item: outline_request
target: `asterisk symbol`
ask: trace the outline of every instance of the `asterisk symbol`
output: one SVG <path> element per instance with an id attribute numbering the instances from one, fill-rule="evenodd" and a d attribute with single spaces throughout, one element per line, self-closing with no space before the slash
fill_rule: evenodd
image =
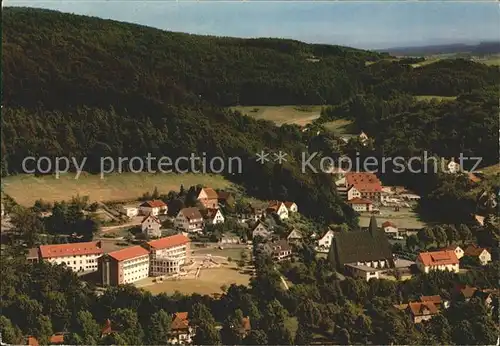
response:
<path id="1" fill-rule="evenodd" d="M 256 154 L 257 158 L 256 157 L 256 161 L 262 164 L 264 164 L 270 160 L 269 157 L 268 159 L 269 154 L 262 150 L 261 152 Z"/>
<path id="2" fill-rule="evenodd" d="M 274 153 L 275 159 L 274 161 L 276 161 L 280 164 L 284 163 L 282 162 L 287 162 L 286 155 L 287 157 L 287 154 L 281 151 L 277 152 L 279 153 Z"/>

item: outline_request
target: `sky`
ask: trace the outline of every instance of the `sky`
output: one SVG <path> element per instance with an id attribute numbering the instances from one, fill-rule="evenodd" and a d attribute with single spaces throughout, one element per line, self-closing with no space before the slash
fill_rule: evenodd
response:
<path id="1" fill-rule="evenodd" d="M 452 43 L 476 43 L 480 41 L 500 40 L 500 4 L 493 2 L 412 1 L 384 1 L 348 2 L 340 1 L 332 2 L 306 1 L 269 1 L 257 0 L 235 1 L 206 0 L 192 1 L 181 0 L 177 1 L 162 0 L 150 1 L 143 0 L 139 1 L 129 0 L 71 1 L 5 0 L 1 6 L 21 6 L 45 8 L 66 12 L 141 24 L 167 30 L 209 35 L 243 37 L 269 37 L 290 38 L 312 43 L 323 43 L 345 45 L 358 48 L 373 49 Z"/>

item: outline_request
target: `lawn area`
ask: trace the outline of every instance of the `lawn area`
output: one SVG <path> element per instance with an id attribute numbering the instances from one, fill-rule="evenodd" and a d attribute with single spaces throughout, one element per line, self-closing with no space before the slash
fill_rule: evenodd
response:
<path id="1" fill-rule="evenodd" d="M 427 226 L 427 224 L 421 221 L 417 213 L 403 209 L 399 213 L 392 210 L 386 211 L 388 210 L 381 209 L 382 214 L 376 216 L 377 220 L 377 223 L 379 226 L 386 221 L 390 221 L 395 223 L 399 228 L 404 228 L 417 229 L 422 228 Z M 364 214 L 359 217 L 359 227 L 368 227 L 370 221 L 371 215 L 369 214 Z"/>
<path id="2" fill-rule="evenodd" d="M 251 254 L 250 250 L 246 248 L 226 248 L 222 249 L 214 248 L 199 248 L 192 246 L 192 250 L 194 251 L 194 255 L 199 255 L 210 254 L 214 256 L 230 257 L 233 261 L 241 260 L 241 251 L 245 252 L 247 255 L 247 259 L 249 259 Z"/>
<path id="3" fill-rule="evenodd" d="M 326 129 L 331 131 L 336 135 L 354 135 L 351 128 L 352 122 L 351 120 L 343 119 L 338 119 L 328 122 L 324 123 L 323 125 Z"/>
<path id="4" fill-rule="evenodd" d="M 32 175 L 20 175 L 4 178 L 3 185 L 4 192 L 12 197 L 20 204 L 24 206 L 32 206 L 35 201 L 41 198 L 46 201 L 54 201 L 69 200 L 78 194 L 82 196 L 89 196 L 91 201 L 121 201 L 134 200 L 140 197 L 147 191 L 152 192 L 156 186 L 160 193 L 167 193 L 171 190 L 178 191 L 181 183 L 187 188 L 193 185 L 201 184 L 215 188 L 225 188 L 231 184 L 220 175 L 188 174 L 167 174 L 131 173 L 113 174 L 105 175 L 103 180 L 97 175 L 82 173 L 78 179 L 74 179 L 74 174 L 63 175 L 58 179 L 53 176 L 36 177 Z"/>
<path id="5" fill-rule="evenodd" d="M 234 268 L 215 268 L 213 269 L 202 269 L 198 279 L 172 280 L 167 280 L 163 282 L 150 285 L 142 288 L 154 294 L 165 293 L 173 294 L 175 291 L 179 291 L 180 293 L 189 295 L 194 293 L 210 295 L 214 293 L 222 294 L 221 286 L 225 285 L 229 287 L 231 284 L 244 285 L 249 285 L 250 275 L 243 274 Z M 139 287 L 143 282 L 152 278 L 148 278 L 137 283 Z"/>
<path id="6" fill-rule="evenodd" d="M 419 95 L 414 97 L 419 101 L 428 101 L 432 100 L 443 101 L 452 101 L 456 99 L 456 96 L 447 96 L 429 95 Z"/>
<path id="7" fill-rule="evenodd" d="M 321 110 L 322 106 L 295 106 L 292 105 L 288 106 L 239 106 L 231 107 L 231 109 L 239 111 L 243 114 L 247 115 L 256 119 L 259 119 L 271 121 L 280 126 L 284 124 L 295 124 L 300 126 L 304 126 L 310 123 L 320 117 Z"/>

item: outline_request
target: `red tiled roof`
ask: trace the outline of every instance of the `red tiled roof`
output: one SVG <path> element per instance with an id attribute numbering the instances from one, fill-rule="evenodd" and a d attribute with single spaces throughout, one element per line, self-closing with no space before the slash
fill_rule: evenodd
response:
<path id="1" fill-rule="evenodd" d="M 397 228 L 397 226 L 393 223 L 390 221 L 386 221 L 382 224 L 382 228 L 388 227 L 392 227 Z"/>
<path id="2" fill-rule="evenodd" d="M 248 317 L 243 317 L 241 323 L 241 328 L 239 332 L 241 333 L 245 333 L 250 331 L 251 329 L 250 318 Z"/>
<path id="3" fill-rule="evenodd" d="M 60 344 L 64 343 L 64 334 L 60 333 L 58 334 L 56 334 L 52 335 L 49 341 L 49 344 L 53 345 L 54 344 Z M 32 336 L 29 336 L 28 339 L 28 345 L 31 346 L 39 346 L 39 343 L 36 337 Z"/>
<path id="4" fill-rule="evenodd" d="M 410 302 L 408 305 L 411 311 L 414 316 L 420 316 L 425 315 L 423 311 L 428 310 L 430 314 L 436 314 L 438 313 L 438 309 L 434 303 L 432 302 Z"/>
<path id="5" fill-rule="evenodd" d="M 420 299 L 421 302 L 431 302 L 435 304 L 441 304 L 441 297 L 438 295 L 433 295 L 431 296 L 421 296 Z"/>
<path id="6" fill-rule="evenodd" d="M 290 201 L 285 201 L 284 203 L 287 208 L 288 208 L 292 207 L 295 203 Z"/>
<path id="7" fill-rule="evenodd" d="M 371 200 L 359 198 L 355 198 L 348 201 L 346 202 L 349 204 L 372 204 Z"/>
<path id="8" fill-rule="evenodd" d="M 105 324 L 101 331 L 101 335 L 104 335 L 102 336 L 109 334 L 113 332 L 112 329 L 110 318 L 105 321 Z"/>
<path id="9" fill-rule="evenodd" d="M 453 244 L 449 245 L 446 247 L 442 249 L 444 250 L 448 250 L 455 251 L 458 247 L 459 249 L 459 245 Z"/>
<path id="10" fill-rule="evenodd" d="M 151 241 L 147 243 L 150 247 L 157 249 L 163 249 L 177 246 L 185 244 L 190 242 L 189 238 L 181 234 L 177 234 L 177 235 L 161 238 L 160 239 Z"/>
<path id="11" fill-rule="evenodd" d="M 456 264 L 460 263 L 454 251 L 446 250 L 445 251 L 425 252 L 420 253 L 417 259 L 421 262 L 426 266 L 432 266 L 443 265 Z"/>
<path id="12" fill-rule="evenodd" d="M 477 183 L 481 181 L 481 179 L 474 174 L 472 173 L 468 173 L 468 176 L 469 180 L 475 183 Z"/>
<path id="13" fill-rule="evenodd" d="M 347 186 L 353 186 L 360 192 L 382 192 L 382 187 L 381 182 L 374 173 L 369 173 L 364 172 L 358 173 L 350 172 L 345 174 L 346 182 Z"/>
<path id="14" fill-rule="evenodd" d="M 139 245 L 135 246 L 129 247 L 108 253 L 109 256 L 117 260 L 118 261 L 122 261 L 131 259 L 142 256 L 149 255 L 149 251 Z"/>
<path id="15" fill-rule="evenodd" d="M 159 200 L 149 200 L 151 201 L 146 201 L 139 206 L 143 207 L 158 208 L 166 207 L 166 205 L 163 201 Z"/>
<path id="16" fill-rule="evenodd" d="M 201 189 L 200 192 L 201 194 L 201 191 L 204 191 L 207 197 L 205 198 L 210 199 L 218 199 L 218 195 L 216 191 L 212 188 L 205 187 Z M 198 195 L 199 197 L 199 194 Z"/>
<path id="17" fill-rule="evenodd" d="M 229 199 L 232 195 L 230 192 L 224 191 L 220 191 L 216 194 L 218 195 L 218 199 L 225 200 Z"/>
<path id="18" fill-rule="evenodd" d="M 161 221 L 155 216 L 150 214 L 146 216 L 145 216 L 141 222 L 141 224 L 149 218 L 153 218 L 153 221 L 159 224 L 161 224 Z"/>
<path id="19" fill-rule="evenodd" d="M 71 256 L 85 255 L 98 254 L 102 254 L 103 252 L 100 241 L 96 241 L 92 242 L 84 242 L 64 244 L 50 245 L 40 245 L 40 253 L 42 258 L 49 258 Z"/>
<path id="20" fill-rule="evenodd" d="M 174 314 L 173 319 L 171 325 L 171 330 L 183 330 L 189 328 L 188 312 L 178 312 Z"/>
<path id="21" fill-rule="evenodd" d="M 486 249 L 482 248 L 481 248 L 473 244 L 471 244 L 464 250 L 464 254 L 467 256 L 479 257 L 478 256 Z"/>

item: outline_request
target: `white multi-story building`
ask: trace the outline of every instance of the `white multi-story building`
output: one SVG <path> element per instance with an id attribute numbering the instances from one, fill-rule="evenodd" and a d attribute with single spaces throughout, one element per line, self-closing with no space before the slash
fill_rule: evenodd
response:
<path id="1" fill-rule="evenodd" d="M 420 271 L 427 273 L 433 270 L 448 271 L 459 273 L 459 260 L 457 257 L 455 252 L 451 250 L 446 250 L 444 251 L 424 252 L 420 253 L 416 260 L 416 264 Z"/>
<path id="2" fill-rule="evenodd" d="M 334 231 L 330 230 L 328 230 L 323 236 L 323 237 L 318 240 L 318 246 L 319 250 L 326 251 L 324 250 L 329 250 L 330 247 L 332 243 L 332 241 L 335 235 Z"/>
<path id="3" fill-rule="evenodd" d="M 127 217 L 132 218 L 138 215 L 139 213 L 139 208 L 136 206 L 124 206 L 123 205 L 122 210 L 125 214 Z"/>
<path id="4" fill-rule="evenodd" d="M 49 245 L 42 245 L 39 247 L 40 257 L 41 260 L 54 264 L 63 264 L 75 272 L 98 271 L 98 259 L 102 256 L 103 252 L 100 241 L 95 241 L 93 242 L 85 242 L 65 244 Z"/>
<path id="5" fill-rule="evenodd" d="M 102 284 L 116 286 L 122 284 L 132 283 L 148 277 L 150 268 L 150 255 L 149 251 L 141 246 L 132 246 L 134 247 L 125 248 L 117 251 L 111 252 L 99 259 L 100 265 L 103 283 Z"/>
<path id="6" fill-rule="evenodd" d="M 177 229 L 187 233 L 200 232 L 204 229 L 204 221 L 202 216 L 198 208 L 194 207 L 184 208 L 180 210 L 175 219 L 174 224 Z"/>
<path id="7" fill-rule="evenodd" d="M 283 202 L 279 201 L 271 201 L 267 209 L 268 212 L 277 214 L 281 220 L 287 219 L 289 216 L 289 211 L 285 204 Z"/>
<path id="8" fill-rule="evenodd" d="M 181 266 L 189 262 L 190 254 L 190 242 L 189 238 L 181 234 L 163 238 L 145 243 L 146 248 L 149 249 L 150 255 L 150 276 L 158 276 L 171 275 L 180 272 Z"/>

